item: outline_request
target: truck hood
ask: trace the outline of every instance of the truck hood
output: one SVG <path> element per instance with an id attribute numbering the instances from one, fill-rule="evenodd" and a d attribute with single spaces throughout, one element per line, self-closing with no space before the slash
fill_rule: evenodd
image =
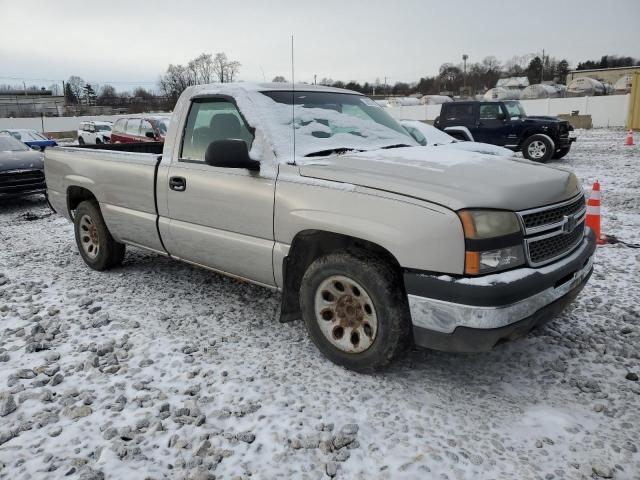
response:
<path id="1" fill-rule="evenodd" d="M 14 170 L 30 170 L 43 169 L 43 154 L 40 152 L 32 150 L 26 150 L 24 151 L 0 151 L 0 172 Z"/>
<path id="2" fill-rule="evenodd" d="M 304 177 L 347 183 L 413 197 L 445 206 L 454 210 L 465 208 L 492 208 L 518 211 L 554 203 L 571 198 L 581 191 L 580 184 L 573 173 L 531 162 L 523 159 L 499 157 L 438 147 L 408 147 L 372 151 L 302 160 L 299 164 L 300 174 Z"/>

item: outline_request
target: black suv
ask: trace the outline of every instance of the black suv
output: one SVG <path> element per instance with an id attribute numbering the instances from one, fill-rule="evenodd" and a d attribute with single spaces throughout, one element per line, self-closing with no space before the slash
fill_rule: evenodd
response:
<path id="1" fill-rule="evenodd" d="M 575 137 L 569 135 L 573 128 L 568 122 L 553 117 L 539 116 L 527 116 L 519 101 L 462 101 L 458 102 L 443 103 L 439 117 L 435 121 L 434 126 L 459 139 L 487 143 L 502 146 L 515 151 L 522 151 L 525 158 L 544 163 L 551 158 L 558 159 L 563 157 L 569 152 Z"/>

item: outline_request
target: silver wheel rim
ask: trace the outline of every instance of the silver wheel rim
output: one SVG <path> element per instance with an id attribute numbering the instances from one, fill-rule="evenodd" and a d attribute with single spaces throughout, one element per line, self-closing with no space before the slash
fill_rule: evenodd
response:
<path id="1" fill-rule="evenodd" d="M 323 335 L 334 346 L 344 352 L 351 353 L 360 353 L 368 349 L 373 343 L 376 337 L 378 324 L 374 305 L 370 297 L 364 288 L 352 279 L 338 274 L 327 278 L 321 283 L 316 291 L 315 300 L 315 310 L 316 320 Z"/>
<path id="2" fill-rule="evenodd" d="M 80 237 L 81 245 L 85 253 L 88 257 L 93 259 L 98 255 L 100 248 L 97 228 L 90 216 L 85 214 L 80 219 L 79 227 L 80 229 Z"/>
<path id="3" fill-rule="evenodd" d="M 537 140 L 530 143 L 527 149 L 528 153 L 531 158 L 537 159 L 542 158 L 546 154 L 547 148 L 545 144 L 541 140 Z"/>

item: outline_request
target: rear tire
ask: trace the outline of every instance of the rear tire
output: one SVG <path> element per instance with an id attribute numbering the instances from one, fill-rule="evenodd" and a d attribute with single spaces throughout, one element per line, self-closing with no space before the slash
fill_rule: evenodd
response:
<path id="1" fill-rule="evenodd" d="M 111 235 L 104 221 L 98 205 L 95 201 L 88 200 L 81 202 L 75 211 L 74 219 L 75 235 L 77 246 L 81 256 L 87 265 L 94 270 L 103 271 L 114 267 L 120 264 L 124 258 L 126 248 L 124 244 L 117 242 Z"/>
<path id="2" fill-rule="evenodd" d="M 569 146 L 564 148 L 556 150 L 552 158 L 555 159 L 560 159 L 564 157 L 570 152 L 571 146 Z"/>
<path id="3" fill-rule="evenodd" d="M 552 158 L 555 149 L 553 141 L 547 135 L 539 134 L 535 134 L 526 139 L 522 146 L 522 152 L 524 157 L 529 160 L 543 163 Z"/>
<path id="4" fill-rule="evenodd" d="M 78 144 L 82 146 L 85 145 L 85 141 L 84 141 L 83 137 L 78 137 Z"/>
<path id="5" fill-rule="evenodd" d="M 406 350 L 411 338 L 411 319 L 407 299 L 402 287 L 402 278 L 388 262 L 363 250 L 333 252 L 317 259 L 307 268 L 302 280 L 299 295 L 302 314 L 309 336 L 321 352 L 334 363 L 358 372 L 372 372 L 385 366 Z"/>

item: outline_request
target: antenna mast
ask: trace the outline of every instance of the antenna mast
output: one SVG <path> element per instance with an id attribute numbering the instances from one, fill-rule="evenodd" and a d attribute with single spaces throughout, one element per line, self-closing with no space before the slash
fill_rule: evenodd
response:
<path id="1" fill-rule="evenodd" d="M 294 57 L 294 35 L 291 35 L 291 67 L 292 89 L 292 119 L 293 141 L 293 162 L 295 165 L 296 151 L 296 146 L 295 123 L 295 80 Z"/>

